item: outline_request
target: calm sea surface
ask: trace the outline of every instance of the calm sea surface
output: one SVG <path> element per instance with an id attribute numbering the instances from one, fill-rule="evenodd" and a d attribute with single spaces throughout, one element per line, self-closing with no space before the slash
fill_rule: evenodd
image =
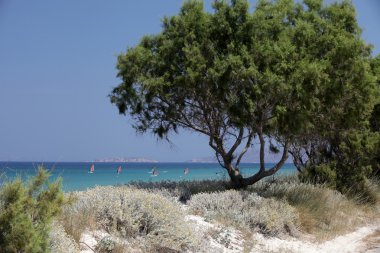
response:
<path id="1" fill-rule="evenodd" d="M 166 180 L 178 181 L 185 180 L 220 179 L 228 178 L 225 170 L 217 164 L 209 163 L 100 163 L 78 162 L 47 162 L 43 163 L 39 162 L 0 162 L 0 184 L 19 175 L 24 181 L 36 174 L 39 165 L 43 164 L 51 173 L 51 180 L 62 177 L 64 191 L 84 190 L 99 185 L 115 185 L 126 184 L 132 181 L 139 181 L 152 182 Z M 254 163 L 249 164 L 240 164 L 240 169 L 244 175 L 249 175 L 258 171 L 259 165 Z M 277 174 L 280 175 L 295 173 L 295 168 L 293 164 L 285 164 Z M 159 176 L 152 176 L 151 171 L 154 166 L 159 172 Z M 89 169 L 93 163 L 95 168 L 94 173 L 89 173 Z M 117 168 L 122 165 L 122 170 L 120 174 L 117 174 Z M 189 169 L 189 173 L 185 175 L 184 171 L 185 167 Z M 274 164 L 267 164 L 268 168 Z"/>

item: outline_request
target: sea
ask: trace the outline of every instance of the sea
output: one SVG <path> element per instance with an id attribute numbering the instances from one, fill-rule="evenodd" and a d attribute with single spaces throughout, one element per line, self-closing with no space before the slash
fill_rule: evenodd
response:
<path id="1" fill-rule="evenodd" d="M 0 185 L 19 176 L 24 182 L 37 173 L 39 166 L 46 168 L 51 174 L 49 180 L 53 181 L 60 177 L 62 178 L 62 187 L 65 192 L 84 190 L 97 186 L 118 185 L 124 185 L 135 181 L 154 182 L 167 180 L 174 181 L 193 180 L 216 179 L 228 180 L 228 176 L 225 169 L 221 167 L 218 163 L 107 163 L 103 162 L 99 163 L 85 162 L 0 162 Z M 255 163 L 244 163 L 239 166 L 241 173 L 247 176 L 256 173 L 259 168 L 259 164 Z M 295 166 L 289 163 L 284 165 L 275 176 L 282 175 L 290 175 L 296 172 Z M 158 171 L 157 177 L 151 173 L 153 168 Z M 94 163 L 94 173 L 89 173 L 90 167 Z M 271 167 L 275 164 L 266 164 L 267 169 Z M 188 168 L 188 174 L 184 173 L 185 168 Z M 119 166 L 123 169 L 118 173 Z"/>

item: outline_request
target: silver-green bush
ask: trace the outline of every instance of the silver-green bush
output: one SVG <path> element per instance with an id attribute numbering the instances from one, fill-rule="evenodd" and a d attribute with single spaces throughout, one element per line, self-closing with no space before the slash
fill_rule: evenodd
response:
<path id="1" fill-rule="evenodd" d="M 284 201 L 272 199 L 265 199 L 260 197 L 256 194 L 245 191 L 227 190 L 229 191 L 210 193 L 202 193 L 194 195 L 189 202 L 190 209 L 193 213 L 205 216 L 205 217 L 229 224 L 241 228 L 257 230 L 265 234 L 271 235 L 286 234 L 293 234 L 297 231 L 298 225 L 298 214 L 294 208 L 289 205 Z"/>
<path id="2" fill-rule="evenodd" d="M 93 189 L 76 193 L 77 200 L 75 204 L 65 210 L 67 218 L 73 213 L 81 212 L 93 215 L 98 228 L 104 229 L 110 233 L 130 240 L 143 238 L 146 246 L 149 251 L 155 248 L 165 247 L 177 250 L 184 250 L 192 248 L 196 246 L 197 240 L 188 224 L 184 221 L 184 215 L 181 211 L 180 207 L 166 198 L 159 194 L 137 189 L 125 187 L 98 187 Z"/>
<path id="3" fill-rule="evenodd" d="M 79 252 L 79 248 L 78 246 L 72 237 L 67 234 L 62 226 L 58 222 L 54 222 L 51 227 L 51 229 L 49 233 L 50 251 L 56 253 L 77 253 Z"/>
<path id="4" fill-rule="evenodd" d="M 129 187 L 148 190 L 153 192 L 157 192 L 161 194 L 166 197 L 175 199 L 185 203 L 190 199 L 192 195 L 199 193 L 206 192 L 211 192 L 220 191 L 228 189 L 230 185 L 228 181 L 220 180 L 204 180 L 200 181 L 196 180 L 190 181 L 170 181 L 148 182 L 132 182 L 128 184 Z"/>

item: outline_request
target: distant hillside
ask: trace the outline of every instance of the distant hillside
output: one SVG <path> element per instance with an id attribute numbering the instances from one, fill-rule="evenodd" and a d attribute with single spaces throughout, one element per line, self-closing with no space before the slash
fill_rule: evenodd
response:
<path id="1" fill-rule="evenodd" d="M 259 151 L 251 148 L 245 155 L 242 160 L 241 162 L 244 163 L 259 163 L 260 161 L 259 155 Z M 265 155 L 265 162 L 268 163 L 277 163 L 281 158 L 282 154 L 281 152 L 277 154 L 272 153 L 268 150 L 266 150 Z M 185 162 L 194 163 L 217 163 L 217 161 L 215 157 L 202 157 L 200 158 L 194 158 L 190 160 L 185 161 Z M 293 161 L 291 156 L 289 153 L 289 157 L 286 162 L 287 163 L 292 163 Z"/>
<path id="2" fill-rule="evenodd" d="M 100 159 L 96 159 L 95 162 L 122 162 L 139 163 L 158 163 L 159 161 L 146 158 L 140 157 L 130 157 L 128 158 L 110 158 Z"/>
<path id="3" fill-rule="evenodd" d="M 203 157 L 201 158 L 194 158 L 190 160 L 185 161 L 185 162 L 190 163 L 217 163 L 217 161 L 215 157 Z"/>

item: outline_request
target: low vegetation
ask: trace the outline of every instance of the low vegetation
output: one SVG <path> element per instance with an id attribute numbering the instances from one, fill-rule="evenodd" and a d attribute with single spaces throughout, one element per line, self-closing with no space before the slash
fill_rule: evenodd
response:
<path id="1" fill-rule="evenodd" d="M 301 229 L 305 232 L 313 234 L 320 240 L 325 240 L 352 230 L 376 214 L 376 210 L 377 204 L 362 204 L 359 196 L 353 198 L 349 198 L 337 191 L 329 188 L 325 185 L 315 185 L 307 183 L 298 182 L 296 179 L 269 184 L 264 182 L 251 187 L 250 190 L 257 193 L 261 196 L 267 198 L 274 198 L 278 200 L 285 201 L 295 208 L 299 214 Z M 373 188 L 373 194 L 380 194 L 377 190 Z"/>
<path id="2" fill-rule="evenodd" d="M 210 193 L 202 193 L 194 195 L 189 202 L 190 210 L 194 213 L 219 222 L 241 229 L 250 229 L 254 231 L 258 231 L 267 235 L 295 234 L 298 229 L 298 214 L 294 208 L 284 201 L 278 200 L 271 198 L 266 199 L 261 197 L 256 194 L 245 191 L 227 190 L 229 191 Z"/>
<path id="3" fill-rule="evenodd" d="M 49 243 L 51 252 L 58 253 L 75 253 L 79 252 L 79 246 L 75 241 L 72 236 L 68 235 L 65 231 L 63 226 L 59 223 L 58 222 L 54 222 L 51 227 L 51 229 L 49 235 L 50 240 Z"/>
<path id="4" fill-rule="evenodd" d="M 326 186 L 300 182 L 297 176 L 279 178 L 274 181 L 265 181 L 249 187 L 244 190 L 233 190 L 227 181 L 197 181 L 134 183 L 126 186 L 110 187 L 98 187 L 85 191 L 68 193 L 65 199 L 60 189 L 60 182 L 47 183 L 48 173 L 41 169 L 36 177 L 25 185 L 19 178 L 12 182 L 4 183 L 0 191 L 0 221 L 1 237 L 0 246 L 1 252 L 77 252 L 85 243 L 84 235 L 97 231 L 107 235 L 101 237 L 93 248 L 95 252 L 109 252 L 118 253 L 131 251 L 142 252 L 182 252 L 187 251 L 206 252 L 205 239 L 195 232 L 195 228 L 185 217 L 191 214 L 203 217 L 209 222 L 223 227 L 236 229 L 243 232 L 245 237 L 257 232 L 267 236 L 286 237 L 291 236 L 296 237 L 306 233 L 321 241 L 349 232 L 380 215 L 379 202 L 362 202 L 359 196 L 344 195 Z M 379 184 L 374 180 L 370 188 L 377 201 L 380 193 Z"/>
<path id="5" fill-rule="evenodd" d="M 49 173 L 42 168 L 39 168 L 37 175 L 25 185 L 20 178 L 14 180 L 3 184 L 0 190 L 0 252 L 9 252 L 7 253 L 19 252 L 38 253 L 50 251 L 49 242 L 49 233 L 52 220 L 60 213 L 61 209 L 65 202 L 63 193 L 61 190 L 61 182 L 49 183 L 48 181 Z"/>
<path id="6" fill-rule="evenodd" d="M 228 181 L 218 180 L 202 180 L 200 181 L 195 180 L 191 181 L 182 181 L 178 182 L 174 181 L 147 182 L 132 182 L 127 185 L 130 187 L 141 189 L 145 189 L 150 191 L 155 192 L 180 202 L 185 203 L 190 199 L 192 195 L 199 193 L 208 193 L 230 189 L 231 185 Z"/>
<path id="7" fill-rule="evenodd" d="M 82 192 L 74 193 L 77 200 L 73 205 L 67 206 L 64 210 L 61 222 L 67 232 L 73 236 L 79 244 L 81 236 L 86 230 L 91 229 L 103 230 L 116 238 L 121 238 L 131 244 L 142 241 L 141 248 L 147 251 L 154 251 L 160 248 L 168 248 L 176 250 L 184 250 L 194 248 L 197 243 L 197 239 L 189 226 L 184 219 L 185 215 L 181 210 L 179 204 L 176 204 L 166 198 L 162 195 L 145 190 L 135 189 L 127 187 L 99 187 Z M 113 243 L 109 243 L 107 247 L 111 247 Z"/>
<path id="8" fill-rule="evenodd" d="M 82 192 L 74 192 L 76 201 L 71 205 L 65 208 L 60 221 L 67 233 L 75 239 L 79 246 L 82 234 L 91 230 L 104 230 L 110 235 L 97 246 L 97 252 L 127 252 L 131 249 L 147 252 L 158 251 L 162 249 L 169 249 L 181 251 L 191 249 L 197 252 L 203 252 L 204 246 L 185 219 L 186 215 L 192 214 L 204 217 L 207 221 L 227 227 L 231 227 L 242 231 L 247 235 L 258 232 L 268 236 L 284 237 L 293 236 L 297 237 L 302 234 L 309 234 L 319 241 L 323 241 L 354 230 L 379 215 L 379 205 L 375 203 L 368 203 L 364 204 L 357 198 L 348 197 L 335 190 L 330 189 L 325 185 L 316 185 L 300 182 L 297 176 L 280 178 L 273 182 L 265 181 L 240 191 L 231 189 L 226 181 L 197 181 L 134 183 L 128 186 L 110 187 L 99 187 Z M 380 194 L 377 184 L 372 185 L 373 194 Z"/>

